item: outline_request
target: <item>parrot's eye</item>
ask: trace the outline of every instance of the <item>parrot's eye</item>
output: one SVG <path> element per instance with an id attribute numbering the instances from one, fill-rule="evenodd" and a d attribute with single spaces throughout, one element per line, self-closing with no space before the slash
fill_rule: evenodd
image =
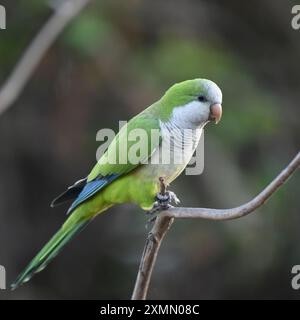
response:
<path id="1" fill-rule="evenodd" d="M 199 96 L 198 97 L 198 101 L 202 102 L 206 102 L 207 100 L 205 96 L 201 95 Z"/>

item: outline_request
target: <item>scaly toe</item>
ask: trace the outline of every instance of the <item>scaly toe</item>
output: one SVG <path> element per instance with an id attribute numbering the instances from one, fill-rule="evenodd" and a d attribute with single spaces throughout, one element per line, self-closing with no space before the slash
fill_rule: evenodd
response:
<path id="1" fill-rule="evenodd" d="M 163 196 L 161 193 L 157 193 L 156 195 L 156 199 L 159 203 L 163 203 L 168 202 L 170 201 L 170 197 L 168 192 L 166 192 Z"/>
<path id="2" fill-rule="evenodd" d="M 170 191 L 168 191 L 169 193 L 170 200 L 175 202 L 175 204 L 179 204 L 180 202 L 180 200 L 174 192 Z"/>

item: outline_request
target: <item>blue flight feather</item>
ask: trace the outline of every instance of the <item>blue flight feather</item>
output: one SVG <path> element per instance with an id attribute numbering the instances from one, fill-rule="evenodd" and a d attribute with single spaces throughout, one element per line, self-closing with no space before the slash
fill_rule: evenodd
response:
<path id="1" fill-rule="evenodd" d="M 87 183 L 82 190 L 76 199 L 72 204 L 68 210 L 67 214 L 71 213 L 76 207 L 94 195 L 104 187 L 113 181 L 118 177 L 121 175 L 119 174 L 111 174 L 111 175 L 100 177 Z"/>

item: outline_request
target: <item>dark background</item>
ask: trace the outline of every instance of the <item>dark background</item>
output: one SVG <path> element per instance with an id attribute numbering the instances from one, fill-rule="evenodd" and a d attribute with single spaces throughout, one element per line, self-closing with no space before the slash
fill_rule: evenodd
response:
<path id="1" fill-rule="evenodd" d="M 106 1 L 93 1 L 65 30 L 47 53 L 15 104 L 0 119 L 0 263 L 6 267 L 9 284 L 65 220 L 66 207 L 50 209 L 49 202 L 68 185 L 87 174 L 95 162 L 95 153 L 99 144 L 94 137 L 100 128 L 118 128 L 118 121 L 128 119 L 159 98 L 170 85 L 176 82 L 197 77 L 209 78 L 217 83 L 223 90 L 223 119 L 218 126 L 207 126 L 205 138 L 205 172 L 200 176 L 182 176 L 171 186 L 186 206 L 225 208 L 238 205 L 252 198 L 286 165 L 299 149 L 300 51 L 300 32 L 291 28 L 291 9 L 296 1 L 195 1 L 166 0 L 156 1 Z M 271 200 L 254 214 L 239 220 L 227 222 L 212 222 L 200 220 L 176 221 L 162 246 L 154 272 L 149 295 L 153 299 L 195 299 L 300 298 L 300 293 L 291 289 L 291 267 L 300 263 L 300 212 L 299 189 L 300 177 L 297 173 Z M 147 218 L 142 210 L 129 204 L 111 209 L 97 219 L 61 253 L 49 267 L 15 292 L 0 291 L 0 299 L 126 299 L 131 295 L 147 231 L 145 227 Z M 0 1 L 7 8 L 7 30 L 0 32 L 0 83 L 3 83 L 31 40 L 52 13 L 47 0 Z"/>

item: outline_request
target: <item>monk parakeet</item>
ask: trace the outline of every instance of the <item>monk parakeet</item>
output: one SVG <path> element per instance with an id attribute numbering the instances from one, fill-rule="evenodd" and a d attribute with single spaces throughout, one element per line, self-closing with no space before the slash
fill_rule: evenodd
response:
<path id="1" fill-rule="evenodd" d="M 175 84 L 165 92 L 162 98 L 131 119 L 119 132 L 87 177 L 78 181 L 52 202 L 52 207 L 70 200 L 74 200 L 68 210 L 69 217 L 58 231 L 29 264 L 25 270 L 19 275 L 12 287 L 13 289 L 27 281 L 36 273 L 44 269 L 47 265 L 75 235 L 79 233 L 94 217 L 116 204 L 135 203 L 143 209 L 148 210 L 152 208 L 154 203 L 159 206 L 159 178 L 163 177 L 168 185 L 185 169 L 192 156 L 199 141 L 203 127 L 210 121 L 218 122 L 222 114 L 222 93 L 220 89 L 214 82 L 204 79 L 194 79 Z M 124 157 L 133 143 L 129 138 L 130 133 L 136 129 L 143 129 L 146 133 L 146 141 L 144 141 L 146 152 L 144 158 L 138 163 L 133 163 L 120 160 Z M 172 156 L 168 162 L 160 161 L 163 154 L 172 151 L 176 154 L 183 153 L 183 160 L 175 162 Z M 159 138 L 151 141 L 151 133 L 154 129 L 159 132 Z M 174 193 L 170 192 L 168 201 L 177 199 Z M 193 134 L 184 134 L 184 130 L 192 130 Z M 166 143 L 172 135 L 173 144 Z M 117 161 L 108 161 L 111 156 Z"/>

